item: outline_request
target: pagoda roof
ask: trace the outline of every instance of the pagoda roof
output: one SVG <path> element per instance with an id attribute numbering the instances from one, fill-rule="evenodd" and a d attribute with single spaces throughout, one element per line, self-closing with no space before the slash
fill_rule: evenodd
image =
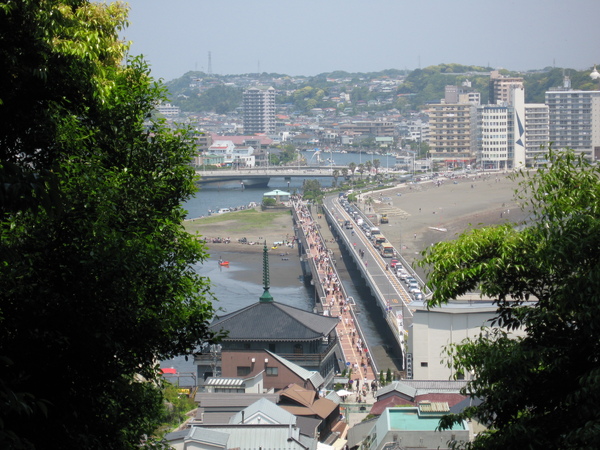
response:
<path id="1" fill-rule="evenodd" d="M 313 341 L 328 336 L 340 319 L 317 314 L 273 301 L 269 302 L 259 302 L 215 319 L 210 326 L 211 330 L 217 332 L 221 330 L 228 330 L 228 335 L 223 341 L 263 341 L 284 342 Z"/>

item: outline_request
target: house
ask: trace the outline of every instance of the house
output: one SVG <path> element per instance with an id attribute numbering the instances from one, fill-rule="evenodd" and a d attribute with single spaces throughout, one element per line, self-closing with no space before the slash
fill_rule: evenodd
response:
<path id="1" fill-rule="evenodd" d="M 246 449 L 283 448 L 293 450 L 315 450 L 318 444 L 317 437 L 303 434 L 295 416 L 266 398 L 258 400 L 235 414 L 226 423 L 216 424 L 205 424 L 191 427 L 183 438 L 180 432 L 170 434 L 165 437 L 171 447 L 177 450 L 199 449 L 206 450 L 242 448 Z"/>
<path id="2" fill-rule="evenodd" d="M 286 388 L 292 384 L 295 384 L 316 392 L 323 387 L 324 379 L 318 371 L 308 370 L 268 350 L 248 351 L 223 350 L 221 356 L 221 365 L 222 377 L 228 378 L 239 377 L 239 374 L 248 372 L 247 377 L 252 378 L 262 374 L 264 391 L 279 391 Z M 208 378 L 206 383 L 208 387 L 208 381 L 212 378 Z M 240 365 L 245 361 L 245 365 Z"/>
<path id="3" fill-rule="evenodd" d="M 420 380 L 401 380 L 393 382 L 377 391 L 375 395 L 376 400 L 371 409 L 370 413 L 374 415 L 381 415 L 387 408 L 399 406 L 416 406 L 421 402 L 425 401 L 432 402 L 443 402 L 453 406 L 465 400 L 466 396 L 460 394 L 460 389 L 466 385 L 466 381 L 462 380 L 457 381 L 445 380 L 438 381 Z"/>
<path id="4" fill-rule="evenodd" d="M 279 398 L 278 405 L 295 416 L 313 419 L 318 422 L 318 432 L 321 437 L 320 440 L 323 440 L 331 434 L 333 429 L 340 421 L 340 413 L 339 404 L 328 398 L 319 397 L 314 391 L 293 384 L 279 393 Z"/>
<path id="5" fill-rule="evenodd" d="M 221 424 L 226 424 L 236 414 L 257 401 L 262 399 L 266 399 L 273 403 L 277 403 L 279 399 L 279 394 L 275 393 L 249 393 L 197 392 L 194 399 L 198 406 L 194 419 L 190 424 L 191 426 Z"/>

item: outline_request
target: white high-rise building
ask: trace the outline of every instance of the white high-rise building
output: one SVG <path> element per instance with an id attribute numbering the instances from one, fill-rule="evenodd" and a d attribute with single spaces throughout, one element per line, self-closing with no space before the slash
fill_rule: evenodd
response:
<path id="1" fill-rule="evenodd" d="M 549 139 L 555 149 L 570 148 L 597 160 L 600 152 L 600 91 L 584 91 L 571 89 L 569 78 L 565 77 L 564 85 L 546 92 L 545 98 L 549 109 Z"/>
<path id="2" fill-rule="evenodd" d="M 504 170 L 512 167 L 512 161 L 514 156 L 513 127 L 513 108 L 508 106 L 498 105 L 481 105 L 477 111 L 477 165 L 484 170 Z"/>
<path id="3" fill-rule="evenodd" d="M 547 105 L 543 104 L 525 104 L 525 143 L 526 163 L 527 167 L 535 167 L 546 162 L 545 156 L 548 152 L 549 138 L 549 109 Z"/>
<path id="4" fill-rule="evenodd" d="M 276 130 L 275 111 L 275 98 L 276 90 L 272 87 L 253 87 L 245 90 L 243 94 L 244 124 L 244 133 L 248 135 L 261 134 L 274 135 Z"/>

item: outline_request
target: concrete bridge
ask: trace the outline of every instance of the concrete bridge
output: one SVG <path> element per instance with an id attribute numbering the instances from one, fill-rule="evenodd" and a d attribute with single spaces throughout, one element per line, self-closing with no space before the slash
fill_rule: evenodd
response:
<path id="1" fill-rule="evenodd" d="M 268 185 L 270 178 L 282 178 L 289 180 L 292 178 L 323 178 L 327 177 L 331 178 L 333 170 L 339 169 L 341 178 L 341 170 L 347 166 L 332 166 L 320 167 L 316 166 L 293 168 L 288 166 L 286 167 L 276 167 L 242 168 L 234 170 L 220 170 L 214 171 L 196 170 L 196 174 L 200 176 L 199 184 L 228 181 L 239 181 L 243 183 L 247 186 Z"/>
<path id="2" fill-rule="evenodd" d="M 199 184 L 203 184 L 228 181 L 239 181 L 246 186 L 266 186 L 271 178 L 283 178 L 287 180 L 294 178 L 332 178 L 333 171 L 337 169 L 342 179 L 341 171 L 348 166 L 331 166 L 303 166 L 295 167 L 287 166 L 281 167 L 277 166 L 271 167 L 243 168 L 232 170 L 216 170 L 212 171 L 202 170 L 196 170 L 196 174 L 200 176 Z M 405 177 L 408 175 L 394 172 L 388 171 L 385 174 Z M 360 177 L 359 173 L 355 172 L 354 177 Z"/>

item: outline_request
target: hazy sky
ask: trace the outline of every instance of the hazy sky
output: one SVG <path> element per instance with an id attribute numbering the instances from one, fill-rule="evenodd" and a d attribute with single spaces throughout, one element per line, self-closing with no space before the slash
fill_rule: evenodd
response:
<path id="1" fill-rule="evenodd" d="M 192 70 L 208 71 L 210 51 L 212 73 L 225 75 L 263 72 L 293 75 L 311 75 L 338 70 L 350 72 L 368 72 L 389 69 L 414 69 L 442 63 L 489 66 L 514 70 L 540 69 L 549 66 L 565 67 L 582 70 L 600 62 L 600 37 L 597 25 L 600 14 L 600 0 L 412 0 L 299 0 L 130 0 L 130 26 L 122 35 L 133 42 L 130 53 L 144 55 L 151 64 L 153 77 L 168 81 Z"/>

